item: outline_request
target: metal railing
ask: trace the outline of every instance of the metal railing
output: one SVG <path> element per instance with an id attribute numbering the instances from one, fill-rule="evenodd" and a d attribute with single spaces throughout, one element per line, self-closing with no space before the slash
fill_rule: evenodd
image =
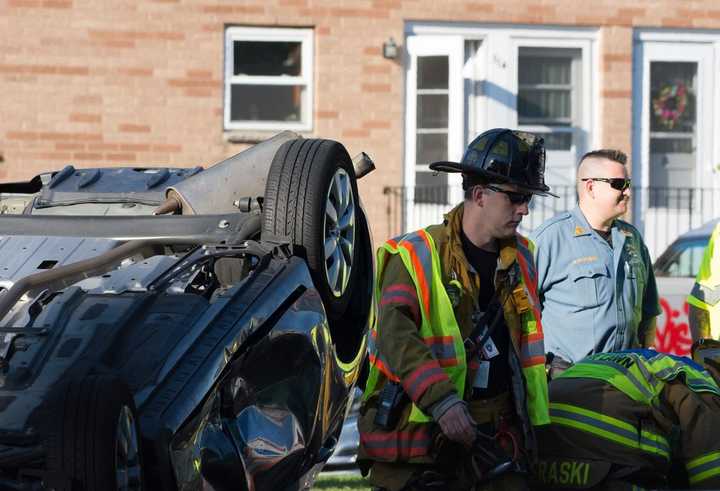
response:
<path id="1" fill-rule="evenodd" d="M 660 254 L 677 236 L 720 216 L 720 189 L 710 188 L 662 188 L 634 187 L 631 191 L 630 213 L 627 218 L 643 233 L 647 245 L 653 258 Z M 463 194 L 459 186 L 418 187 L 414 188 L 399 186 L 384 188 L 386 208 L 387 238 L 441 221 L 443 214 L 462 199 Z M 577 201 L 575 186 L 553 186 L 552 191 L 560 197 L 535 197 L 530 204 L 530 213 L 523 220 L 519 229 L 521 233 L 528 234 L 546 220 L 559 213 L 574 208 Z"/>

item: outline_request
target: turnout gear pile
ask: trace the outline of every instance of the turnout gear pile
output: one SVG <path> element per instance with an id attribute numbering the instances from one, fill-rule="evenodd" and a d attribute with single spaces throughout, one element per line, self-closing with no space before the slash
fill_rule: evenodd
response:
<path id="1" fill-rule="evenodd" d="M 474 420 L 494 435 L 504 423 L 511 427 L 510 431 L 526 452 L 535 448 L 533 426 L 549 423 L 543 338 L 536 289 L 536 277 L 530 241 L 520 236 L 501 241 L 495 283 L 504 321 L 511 338 L 508 360 L 512 372 L 511 391 L 488 400 L 471 401 L 473 380 L 479 368 L 466 358 L 466 345 L 472 346 L 474 340 L 468 339 L 474 330 L 473 315 L 480 285 L 477 277 L 465 258 L 460 243 L 463 204 L 446 215 L 444 223 L 388 241 L 378 252 L 376 298 L 379 308 L 376 325 L 371 329 L 369 347 L 371 366 L 359 422 L 360 436 L 359 465 L 366 471 L 372 466 L 372 481 L 389 489 L 401 489 L 415 470 L 435 464 L 438 459 L 433 454 L 433 435 L 436 430 L 432 415 L 442 410 L 441 405 L 465 400 Z M 389 382 L 399 384 L 407 396 L 393 425 L 385 428 L 377 424 L 377 415 L 384 389 Z"/>
<path id="2" fill-rule="evenodd" d="M 548 489 L 630 489 L 634 486 L 661 488 L 671 485 L 679 488 L 716 489 L 720 488 L 720 439 L 716 436 L 720 424 L 720 387 L 708 371 L 690 359 L 648 350 L 629 350 L 591 355 L 564 372 L 550 383 L 550 408 L 551 424 L 539 431 L 540 460 L 535 469 L 535 475 L 540 485 Z M 687 482 L 678 482 L 670 467 L 679 463 L 685 470 Z"/>

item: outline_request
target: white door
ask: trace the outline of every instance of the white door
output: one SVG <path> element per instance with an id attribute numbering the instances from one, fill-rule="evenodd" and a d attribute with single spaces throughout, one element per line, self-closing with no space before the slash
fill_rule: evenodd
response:
<path id="1" fill-rule="evenodd" d="M 642 188 L 634 197 L 634 221 L 643 232 L 652 257 L 657 257 L 678 235 L 707 221 L 716 199 L 712 190 L 717 184 L 713 164 L 713 121 L 714 93 L 713 47 L 711 43 L 691 42 L 639 41 L 636 45 L 636 68 L 634 82 L 636 105 L 634 109 L 635 127 L 641 130 L 634 135 L 634 188 Z"/>
<path id="2" fill-rule="evenodd" d="M 410 35 L 407 40 L 406 114 L 405 192 L 401 198 L 404 202 L 404 230 L 414 230 L 442 220 L 442 215 L 462 199 L 461 179 L 459 174 L 433 173 L 428 166 L 431 162 L 446 160 L 457 161 L 461 159 L 465 144 L 464 137 L 465 120 L 463 90 L 463 76 L 464 42 L 461 36 Z"/>

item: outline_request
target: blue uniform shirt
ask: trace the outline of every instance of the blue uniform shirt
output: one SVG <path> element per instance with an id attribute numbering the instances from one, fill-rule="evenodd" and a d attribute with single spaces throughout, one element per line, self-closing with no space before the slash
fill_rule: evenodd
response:
<path id="1" fill-rule="evenodd" d="M 554 353 L 571 362 L 576 362 L 592 353 L 614 351 L 639 347 L 643 340 L 638 339 L 638 326 L 661 313 L 655 279 L 648 251 L 637 229 L 622 220 L 615 220 L 611 228 L 612 247 L 590 227 L 580 208 L 560 214 L 546 221 L 529 236 L 534 241 L 538 276 L 538 293 L 542 308 L 542 319 L 546 351 Z"/>

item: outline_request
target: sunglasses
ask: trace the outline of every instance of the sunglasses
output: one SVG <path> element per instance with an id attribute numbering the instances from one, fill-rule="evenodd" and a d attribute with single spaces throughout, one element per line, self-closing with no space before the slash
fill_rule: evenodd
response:
<path id="1" fill-rule="evenodd" d="M 609 183 L 612 188 L 619 191 L 623 191 L 627 189 L 631 186 L 631 178 L 583 178 L 582 181 L 587 181 L 589 180 L 605 182 Z"/>
<path id="2" fill-rule="evenodd" d="M 511 204 L 515 205 L 519 205 L 528 203 L 532 200 L 533 194 L 516 192 L 512 191 L 505 190 L 492 185 L 486 185 L 485 187 L 495 192 L 501 193 L 505 194 L 508 198 Z"/>

